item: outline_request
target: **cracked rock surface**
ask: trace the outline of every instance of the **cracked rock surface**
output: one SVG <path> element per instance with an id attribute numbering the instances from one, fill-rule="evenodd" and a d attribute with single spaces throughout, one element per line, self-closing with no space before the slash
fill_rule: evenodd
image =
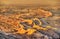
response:
<path id="1" fill-rule="evenodd" d="M 59 39 L 60 38 L 60 12 L 59 12 L 60 10 L 58 10 L 57 11 L 53 9 L 53 10 L 50 9 L 49 10 L 47 9 L 47 13 L 49 11 L 49 13 L 52 12 L 53 16 L 47 18 L 44 18 L 44 17 L 47 17 L 45 13 L 40 11 L 40 13 L 44 13 L 44 14 L 35 14 L 35 13 L 39 13 L 39 11 L 38 12 L 36 12 L 36 10 L 33 9 L 29 11 L 29 9 L 31 9 L 31 8 L 28 8 L 28 9 L 25 8 L 24 9 L 19 9 L 16 7 L 16 8 L 10 8 L 8 7 L 7 9 L 6 8 L 0 8 L 0 14 L 1 16 L 0 16 L 1 18 L 0 18 L 0 39 Z M 48 30 L 45 31 L 44 30 L 38 30 L 34 33 L 32 35 L 26 35 L 26 34 L 21 35 L 21 34 L 18 33 L 17 34 L 14 34 L 14 31 L 12 30 L 17 27 L 16 26 L 19 26 L 17 25 L 18 24 L 18 21 L 15 21 L 20 19 L 15 19 L 19 17 L 19 18 L 23 18 L 23 19 L 31 19 L 31 18 L 35 18 L 36 17 L 37 18 L 37 17 L 43 18 L 43 20 L 45 20 L 46 22 L 43 21 L 45 23 L 44 25 L 41 26 L 46 27 L 46 25 L 45 24 L 52 26 L 53 28 L 50 28 Z M 6 22 L 6 20 L 11 20 L 11 21 L 8 22 Z M 53 28 L 57 28 L 57 30 L 54 29 Z M 42 10 L 43 12 L 46 9 Z M 8 19 L 8 16 L 10 19 Z M 1 20 L 1 18 L 4 18 Z M 11 21 L 13 21 L 13 23 Z M 41 10 L 41 9 L 38 9 Z M 16 32 L 16 29 L 15 32 Z M 23 14 L 25 14 L 23 15 Z M 30 15 L 32 15 L 30 16 Z M 2 17 L 2 16 L 4 16 Z M 12 20 L 12 19 L 14 19 Z M 37 22 L 36 22 L 38 24 Z M 46 23 L 46 22 L 48 22 Z M 26 10 L 25 9 L 26 9 Z M 24 11 L 25 10 L 25 11 Z M 27 13 L 27 14 L 26 14 Z M 20 14 L 20 15 L 19 14 Z M 49 14 L 48 14 L 49 15 Z M 20 16 L 21 15 L 21 16 Z M 39 15 L 39 16 L 38 16 Z M 19 16 L 20 16 L 20 17 Z M 5 17 L 6 17 L 6 18 Z M 16 23 L 15 22 L 16 22 Z M 15 23 L 15 24 L 14 23 Z M 30 26 L 30 25 L 29 25 Z M 19 28 L 19 27 L 18 27 Z"/>

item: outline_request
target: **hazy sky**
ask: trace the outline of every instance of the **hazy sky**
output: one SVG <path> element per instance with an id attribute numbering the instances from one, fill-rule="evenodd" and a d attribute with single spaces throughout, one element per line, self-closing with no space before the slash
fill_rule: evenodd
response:
<path id="1" fill-rule="evenodd" d="M 1 3 L 6 4 L 23 4 L 21 5 L 28 4 L 35 4 L 46 5 L 55 5 L 60 3 L 60 1 L 58 0 L 0 0 Z"/>

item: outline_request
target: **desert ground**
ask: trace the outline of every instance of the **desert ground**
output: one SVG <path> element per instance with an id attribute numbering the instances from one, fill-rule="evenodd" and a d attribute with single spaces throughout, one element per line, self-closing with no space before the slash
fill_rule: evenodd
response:
<path id="1" fill-rule="evenodd" d="M 59 39 L 60 38 L 60 8 L 59 7 L 41 7 L 40 6 L 38 7 L 38 6 L 35 7 L 34 6 L 32 7 L 33 6 L 29 7 L 29 6 L 25 6 L 23 7 L 23 6 L 0 6 L 0 39 Z M 28 19 L 40 18 L 41 20 L 45 20 L 43 21 L 45 24 L 42 24 L 43 29 L 40 29 L 40 30 L 36 30 L 36 32 L 30 35 L 26 35 L 26 34 L 21 33 L 21 30 L 19 30 L 19 27 L 18 27 L 19 25 L 18 24 L 19 24 L 19 21 L 21 21 L 20 18 L 26 19 L 27 20 Z M 49 14 L 45 15 L 46 13 L 45 11 L 47 11 L 47 13 L 52 13 L 52 16 L 49 16 Z M 37 13 L 37 10 L 42 10 L 42 12 L 41 11 L 38 11 L 38 13 L 43 13 L 43 14 L 34 14 Z M 51 26 L 47 28 L 48 30 L 44 30 L 45 28 L 44 27 L 46 27 L 46 26 Z M 18 33 L 15 33 L 17 31 L 13 29 L 18 28 Z M 47 17 L 48 15 L 49 17 Z M 7 21 L 8 20 L 8 22 Z M 44 12 L 43 11 L 44 11 Z M 18 18 L 19 18 L 19 19 Z M 29 22 L 30 23 L 30 22 Z M 28 25 L 28 24 L 27 24 Z M 23 31 L 22 31 L 23 32 Z M 20 32 L 20 33 L 19 32 Z M 28 33 L 29 34 L 29 33 Z"/>

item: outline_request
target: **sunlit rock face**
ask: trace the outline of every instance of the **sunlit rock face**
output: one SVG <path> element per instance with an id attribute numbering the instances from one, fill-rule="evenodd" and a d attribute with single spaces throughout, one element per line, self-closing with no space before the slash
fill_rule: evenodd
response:
<path id="1" fill-rule="evenodd" d="M 24 8 L 22 9 L 20 8 L 18 9 L 16 6 L 15 8 L 8 7 L 6 8 L 6 7 L 4 7 L 0 9 L 0 30 L 1 32 L 0 33 L 1 34 L 1 39 L 5 38 L 5 39 L 9 39 L 10 37 L 11 39 L 56 39 L 59 38 L 59 34 L 58 34 L 59 32 L 58 31 L 60 31 L 58 30 L 59 29 L 51 25 L 50 27 L 49 23 L 48 24 L 46 19 L 48 19 L 51 16 L 52 17 L 52 13 L 48 11 L 38 8 L 36 10 L 35 8 Z M 45 22 L 44 20 L 46 20 Z M 27 11 L 25 12 L 25 11 Z M 45 19 L 45 18 L 47 18 Z M 51 18 L 50 18 L 51 19 Z M 49 22 L 49 21 L 48 22 Z M 43 24 L 44 23 L 44 24 Z"/>
<path id="2" fill-rule="evenodd" d="M 50 1 L 46 0 L 0 0 L 0 39 L 59 39 L 60 37 L 60 28 L 59 24 L 60 26 L 59 22 L 60 24 L 59 18 L 60 20 L 60 13 L 59 15 L 60 11 L 60 6 L 59 8 L 60 1 L 58 0 L 48 0 Z"/>

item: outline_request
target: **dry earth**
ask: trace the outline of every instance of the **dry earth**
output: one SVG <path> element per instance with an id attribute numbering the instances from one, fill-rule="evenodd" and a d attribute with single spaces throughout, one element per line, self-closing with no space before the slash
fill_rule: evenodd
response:
<path id="1" fill-rule="evenodd" d="M 48 16 L 50 16 L 51 14 L 50 15 L 40 11 L 40 12 L 38 11 L 38 13 L 41 13 L 41 14 L 35 14 L 36 13 L 36 9 L 35 8 L 32 8 L 32 10 L 31 10 L 31 8 L 17 8 L 16 6 L 15 8 L 7 7 L 8 8 L 0 7 L 0 39 L 59 39 L 60 36 L 60 8 L 58 8 L 56 11 L 55 9 L 50 9 L 48 10 L 48 9 L 45 9 L 43 8 L 44 10 L 43 11 L 45 10 L 49 11 L 49 13 L 52 12 L 53 15 L 51 17 L 48 17 Z M 35 17 L 38 18 L 38 17 L 41 18 L 46 21 L 42 21 L 46 23 L 46 25 L 43 25 L 43 27 L 46 27 L 47 25 L 50 25 L 51 27 L 53 27 L 53 28 L 50 28 L 47 30 L 45 32 L 44 30 L 38 30 L 34 33 L 32 35 L 26 35 L 26 34 L 23 34 L 23 35 L 20 34 L 18 32 L 17 34 L 13 34 L 13 32 L 12 31 L 14 28 L 17 28 L 15 26 L 19 26 L 17 25 L 18 23 L 16 19 L 19 17 L 24 19 L 31 19 L 31 18 L 35 18 Z M 6 20 L 12 20 L 14 23 L 11 23 L 11 22 L 6 22 Z M 43 17 L 47 17 L 47 18 L 43 18 Z M 53 28 L 56 28 L 56 29 L 53 29 Z M 3 19 L 1 20 L 1 18 Z M 14 19 L 13 21 L 12 19 Z M 6 32 L 8 32 L 7 34 Z M 26 18 L 26 17 L 28 17 Z M 6 27 L 6 26 L 8 26 Z M 7 28 L 7 27 L 9 27 Z M 5 29 L 7 29 L 5 30 Z M 26 9 L 27 9 L 27 10 Z M 40 10 L 40 9 L 39 9 Z M 32 10 L 33 10 L 33 11 Z M 28 13 L 29 13 L 29 14 Z M 43 13 L 43 14 L 42 13 Z M 20 15 L 19 14 L 20 14 Z M 23 14 L 24 14 L 24 15 Z M 27 14 L 27 15 L 26 14 Z M 38 15 L 39 15 L 39 16 Z M 16 22 L 16 23 L 15 23 Z M 14 23 L 15 23 L 15 24 Z M 17 24 L 16 23 L 17 23 Z M 16 25 L 15 24 L 16 24 Z"/>

